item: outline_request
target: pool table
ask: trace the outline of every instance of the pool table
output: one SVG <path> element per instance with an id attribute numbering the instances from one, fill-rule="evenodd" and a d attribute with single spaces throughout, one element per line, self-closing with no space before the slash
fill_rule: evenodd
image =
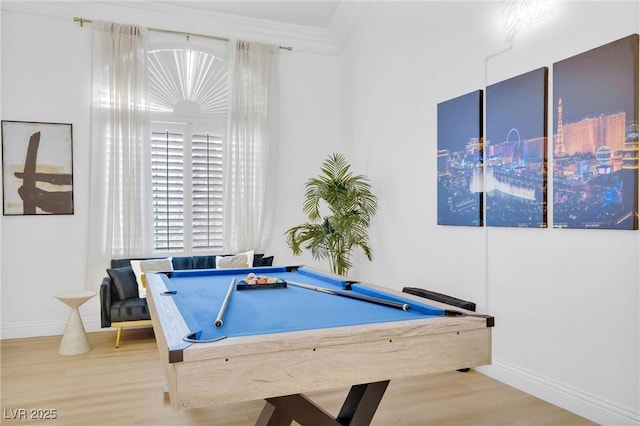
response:
<path id="1" fill-rule="evenodd" d="M 190 270 L 147 274 L 147 296 L 153 325 L 173 409 L 185 409 L 252 400 L 265 399 L 266 403 L 256 425 L 289 425 L 293 420 L 304 425 L 369 425 L 391 379 L 485 365 L 491 363 L 491 332 L 493 317 L 474 313 L 367 283 L 354 282 L 309 268 L 296 266 L 237 269 Z M 340 413 L 335 418 L 312 402 L 303 393 L 352 385 Z M 281 281 L 271 285 L 242 286 L 250 273 Z"/>

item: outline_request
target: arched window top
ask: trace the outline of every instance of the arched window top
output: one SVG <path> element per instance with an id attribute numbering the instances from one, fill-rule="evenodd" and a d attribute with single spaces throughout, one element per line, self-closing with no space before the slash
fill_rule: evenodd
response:
<path id="1" fill-rule="evenodd" d="M 197 117 L 204 117 L 227 113 L 227 63 L 221 58 L 211 53 L 190 47 L 164 47 L 149 50 L 149 82 L 150 108 L 152 112 L 167 113 L 175 113 L 182 116 Z"/>

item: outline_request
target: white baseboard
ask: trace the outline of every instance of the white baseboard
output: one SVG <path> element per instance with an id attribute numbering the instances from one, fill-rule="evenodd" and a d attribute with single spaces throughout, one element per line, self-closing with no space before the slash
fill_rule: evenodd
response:
<path id="1" fill-rule="evenodd" d="M 509 363 L 494 359 L 492 365 L 488 366 L 478 367 L 477 370 L 486 375 L 513 387 L 602 425 L 618 426 L 627 425 L 640 425 L 640 413 L 590 394 L 584 392 Z"/>
<path id="2" fill-rule="evenodd" d="M 26 322 L 2 324 L 0 328 L 0 339 L 7 339 L 22 338 L 46 336 L 63 335 L 66 324 L 66 320 L 59 320 L 55 321 L 40 321 Z M 89 317 L 82 319 L 86 331 L 91 332 L 110 329 L 101 329 L 100 317 Z"/>

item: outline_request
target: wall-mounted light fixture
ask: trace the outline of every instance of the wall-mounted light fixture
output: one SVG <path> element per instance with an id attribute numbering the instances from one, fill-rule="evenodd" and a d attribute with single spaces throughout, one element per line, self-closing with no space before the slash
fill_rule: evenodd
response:
<path id="1" fill-rule="evenodd" d="M 505 4 L 503 15 L 507 32 L 507 41 L 510 41 L 519 30 L 531 24 L 539 21 L 548 17 L 552 14 L 554 7 L 554 2 L 551 0 L 508 0 Z"/>

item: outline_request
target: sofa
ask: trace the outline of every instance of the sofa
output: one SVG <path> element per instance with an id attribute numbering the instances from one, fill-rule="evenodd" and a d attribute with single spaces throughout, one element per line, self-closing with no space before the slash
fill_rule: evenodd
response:
<path id="1" fill-rule="evenodd" d="M 119 347 L 122 328 L 129 327 L 151 326 L 151 321 L 146 298 L 143 294 L 145 290 L 144 283 L 140 270 L 133 271 L 142 264 L 155 264 L 155 269 L 146 269 L 147 273 L 152 270 L 159 271 L 195 269 L 214 269 L 218 267 L 235 267 L 248 266 L 259 267 L 272 266 L 274 257 L 248 252 L 243 254 L 218 256 L 214 255 L 135 259 L 130 258 L 122 259 L 112 259 L 107 270 L 107 276 L 103 278 L 100 289 L 101 328 L 117 328 L 115 348 Z M 251 257 L 253 258 L 252 265 L 239 265 L 238 258 L 247 263 Z"/>

